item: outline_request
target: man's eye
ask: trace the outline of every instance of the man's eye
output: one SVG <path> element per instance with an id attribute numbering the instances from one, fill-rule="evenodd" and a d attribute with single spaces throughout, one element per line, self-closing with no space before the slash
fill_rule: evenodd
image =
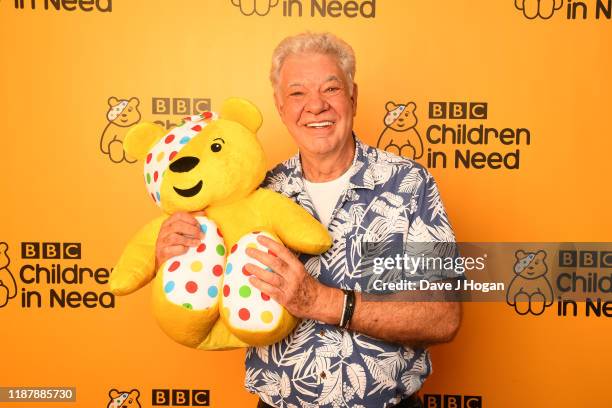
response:
<path id="1" fill-rule="evenodd" d="M 337 87 L 330 87 L 326 89 L 326 92 L 331 93 L 337 92 L 340 89 Z"/>
<path id="2" fill-rule="evenodd" d="M 290 93 L 290 96 L 302 96 L 303 94 L 303 92 L 294 92 Z"/>

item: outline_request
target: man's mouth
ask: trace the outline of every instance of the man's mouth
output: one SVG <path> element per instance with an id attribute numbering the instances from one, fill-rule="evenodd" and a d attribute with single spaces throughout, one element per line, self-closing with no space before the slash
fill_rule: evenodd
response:
<path id="1" fill-rule="evenodd" d="M 180 189 L 176 187 L 173 187 L 176 193 L 184 197 L 192 197 L 199 193 L 202 188 L 203 182 L 200 180 L 196 185 L 188 189 Z"/>
<path id="2" fill-rule="evenodd" d="M 314 122 L 308 123 L 304 126 L 311 128 L 320 129 L 329 127 L 335 124 L 335 122 L 329 121 L 322 121 L 318 122 Z"/>

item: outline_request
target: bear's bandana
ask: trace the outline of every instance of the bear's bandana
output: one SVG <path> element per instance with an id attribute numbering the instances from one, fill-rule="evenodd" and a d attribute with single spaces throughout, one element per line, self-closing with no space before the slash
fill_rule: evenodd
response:
<path id="1" fill-rule="evenodd" d="M 386 126 L 389 126 L 393 124 L 398 118 L 405 109 L 407 107 L 404 105 L 399 105 L 393 110 L 388 112 L 388 113 L 385 117 L 384 122 Z"/>
<path id="2" fill-rule="evenodd" d="M 128 105 L 128 101 L 126 100 L 122 100 L 116 105 L 108 112 L 107 117 L 110 122 L 114 121 L 123 111 L 127 106 Z"/>
<path id="3" fill-rule="evenodd" d="M 520 274 L 532 261 L 535 257 L 535 254 L 531 253 L 524 258 L 518 261 L 515 265 L 514 269 L 516 274 Z"/>
<path id="4" fill-rule="evenodd" d="M 116 407 L 122 407 L 122 406 L 125 401 L 129 396 L 129 393 L 122 393 L 117 397 L 113 399 L 109 405 L 109 407 L 115 408 Z"/>
<path id="5" fill-rule="evenodd" d="M 207 111 L 198 115 L 194 115 L 183 118 L 184 123 L 174 129 L 153 146 L 146 157 L 144 168 L 144 173 L 147 190 L 157 205 L 161 207 L 160 197 L 160 190 L 165 172 L 172 160 L 185 145 L 205 127 L 212 121 L 219 119 L 216 113 Z"/>

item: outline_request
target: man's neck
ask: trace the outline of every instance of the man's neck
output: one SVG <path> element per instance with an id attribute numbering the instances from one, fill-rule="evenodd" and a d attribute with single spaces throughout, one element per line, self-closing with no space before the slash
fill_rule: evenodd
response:
<path id="1" fill-rule="evenodd" d="M 339 177 L 349 169 L 353 161 L 355 153 L 355 142 L 353 137 L 350 137 L 345 145 L 337 151 L 327 154 L 323 156 L 319 155 L 312 155 L 302 151 L 300 152 L 300 156 L 303 174 L 306 180 L 313 182 L 324 182 L 333 180 Z"/>

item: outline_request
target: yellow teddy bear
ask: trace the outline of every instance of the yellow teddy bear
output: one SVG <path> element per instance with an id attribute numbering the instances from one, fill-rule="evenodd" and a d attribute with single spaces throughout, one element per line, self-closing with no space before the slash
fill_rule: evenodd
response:
<path id="1" fill-rule="evenodd" d="M 162 329 L 172 338 L 182 344 L 199 349 L 223 349 L 273 343 L 287 336 L 298 322 L 280 305 L 250 284 L 244 265 L 250 263 L 266 268 L 244 253 L 247 246 L 267 250 L 255 240 L 262 234 L 282 242 L 290 248 L 302 253 L 317 254 L 324 252 L 331 246 L 331 239 L 326 229 L 301 207 L 289 199 L 270 190 L 258 188 L 266 174 L 264 152 L 255 134 L 262 124 L 262 115 L 255 106 L 243 99 L 231 98 L 224 103 L 219 115 L 209 111 L 185 118 L 185 123 L 169 132 L 154 124 L 140 123 L 127 134 L 124 144 L 126 152 L 131 156 L 145 161 L 145 180 L 150 197 L 167 213 L 144 226 L 130 242 L 124 251 L 110 278 L 111 291 L 118 295 L 128 294 L 142 287 L 153 279 L 153 303 L 154 313 Z M 193 211 L 205 210 L 206 217 L 197 217 L 205 236 L 198 247 L 190 248 L 186 254 L 169 259 L 155 272 L 155 244 L 161 224 L 171 214 L 177 211 Z"/>

